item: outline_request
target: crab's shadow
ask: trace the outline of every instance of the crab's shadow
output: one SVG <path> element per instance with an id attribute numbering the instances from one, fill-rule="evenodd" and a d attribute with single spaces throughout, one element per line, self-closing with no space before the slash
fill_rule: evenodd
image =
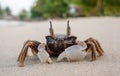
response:
<path id="1" fill-rule="evenodd" d="M 28 57 L 27 57 L 24 63 L 24 65 L 25 65 L 29 66 L 30 64 L 30 66 L 33 65 L 39 64 L 43 64 L 43 63 L 41 63 L 38 57 L 34 56 L 30 56 Z M 51 58 L 54 64 L 55 63 L 57 62 L 57 57 L 51 57 Z M 48 64 L 49 63 L 45 63 L 44 64 Z"/>
<path id="2" fill-rule="evenodd" d="M 39 59 L 37 58 L 39 57 L 34 56 L 30 56 L 28 57 L 27 57 L 24 64 L 25 64 L 26 67 L 26 65 L 29 66 L 39 64 L 44 64 L 42 63 L 41 63 Z M 78 61 L 78 62 L 87 61 L 85 62 L 90 62 L 91 60 L 91 54 L 88 54 L 82 61 Z M 57 62 L 57 57 L 51 57 L 51 58 L 54 64 L 55 63 L 61 63 L 59 62 Z M 60 61 L 62 62 L 70 62 L 65 58 L 62 60 Z M 75 62 L 77 62 L 76 60 Z M 47 64 L 46 62 L 45 64 Z"/>

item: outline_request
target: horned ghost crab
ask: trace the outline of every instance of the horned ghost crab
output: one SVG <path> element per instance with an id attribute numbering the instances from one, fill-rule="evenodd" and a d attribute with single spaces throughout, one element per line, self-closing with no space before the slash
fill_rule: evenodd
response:
<path id="1" fill-rule="evenodd" d="M 38 56 L 38 58 L 39 58 L 41 62 L 45 62 L 52 63 L 52 59 L 51 61 L 50 57 L 58 57 L 57 61 L 59 61 L 63 58 L 66 57 L 68 58 L 68 60 L 76 60 L 74 56 L 78 56 L 77 58 L 79 58 L 79 56 L 78 55 L 81 54 L 80 56 L 81 56 L 84 51 L 84 53 L 83 57 L 85 57 L 87 52 L 91 52 L 91 57 L 92 61 L 95 60 L 96 60 L 96 51 L 100 57 L 101 56 L 102 56 L 104 52 L 99 43 L 96 39 L 92 38 L 88 38 L 87 40 L 83 41 L 82 42 L 82 43 L 76 40 L 77 38 L 76 36 L 72 35 L 71 34 L 71 29 L 69 25 L 69 20 L 67 23 L 67 33 L 65 34 L 54 34 L 54 32 L 52 27 L 52 23 L 50 20 L 50 30 L 49 28 L 50 35 L 48 35 L 44 38 L 46 38 L 46 44 L 36 41 L 32 40 L 27 40 L 24 44 L 22 49 L 18 57 L 18 61 L 20 64 L 20 66 L 24 66 L 24 62 L 27 55 L 28 49 L 29 48 L 31 48 L 32 53 L 34 56 Z M 72 57 L 68 57 L 67 56 L 68 54 L 69 53 L 71 53 L 70 56 Z M 74 49 L 74 48 L 78 48 L 77 47 L 79 48 L 78 49 Z M 81 48 L 78 47 L 83 47 Z M 73 50 L 68 50 L 71 49 Z M 73 51 L 76 50 L 78 51 Z M 66 54 L 65 56 L 65 52 Z M 69 52 L 67 53 L 66 52 L 67 52 Z"/>

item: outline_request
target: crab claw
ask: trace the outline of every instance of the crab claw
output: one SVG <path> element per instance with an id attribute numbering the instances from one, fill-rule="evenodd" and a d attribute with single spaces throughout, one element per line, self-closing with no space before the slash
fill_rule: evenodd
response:
<path id="1" fill-rule="evenodd" d="M 87 45 L 83 42 L 79 42 L 78 45 L 74 45 L 69 47 L 65 49 L 65 51 L 60 54 L 57 60 L 57 61 L 61 61 L 62 59 L 67 58 L 68 61 L 74 61 L 83 60 L 85 57 L 87 53 L 85 50 L 87 47 Z"/>
<path id="2" fill-rule="evenodd" d="M 66 58 L 66 55 L 65 51 L 63 52 L 58 56 L 57 61 L 58 62 L 65 58 Z"/>
<path id="3" fill-rule="evenodd" d="M 41 43 L 38 47 L 38 54 L 37 55 L 39 59 L 42 63 L 47 63 L 45 62 L 52 63 L 52 61 L 49 55 L 46 51 L 45 48 L 45 44 L 43 43 L 42 45 Z"/>

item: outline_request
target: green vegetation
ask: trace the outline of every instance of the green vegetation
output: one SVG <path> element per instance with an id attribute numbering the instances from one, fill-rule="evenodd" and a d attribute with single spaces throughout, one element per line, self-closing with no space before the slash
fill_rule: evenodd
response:
<path id="1" fill-rule="evenodd" d="M 75 12 L 81 13 L 87 16 L 111 16 L 120 14 L 120 0 L 37 0 L 36 3 L 36 5 L 32 7 L 31 12 L 31 17 L 34 18 L 51 18 L 58 17 L 62 18 L 70 16 L 69 14 L 70 6 L 73 5 L 78 7 L 83 10 L 78 12 L 78 11 Z"/>
<path id="2" fill-rule="evenodd" d="M 120 0 L 105 0 L 104 5 L 105 15 L 111 16 L 112 15 L 118 15 L 119 14 L 120 16 Z"/>
<path id="3" fill-rule="evenodd" d="M 0 19 L 3 15 L 3 10 L 0 5 Z"/>
<path id="4" fill-rule="evenodd" d="M 24 20 L 28 19 L 29 15 L 27 11 L 24 9 L 20 12 L 19 16 L 20 20 Z"/>
<path id="5" fill-rule="evenodd" d="M 9 7 L 6 7 L 4 11 L 6 15 L 11 16 L 11 14 L 12 16 L 11 11 Z"/>
<path id="6" fill-rule="evenodd" d="M 0 18 L 3 18 L 5 16 L 11 16 L 11 14 L 12 16 L 11 11 L 9 7 L 6 7 L 4 10 L 0 5 Z"/>
<path id="7" fill-rule="evenodd" d="M 111 16 L 115 15 L 120 14 L 120 0 L 73 0 L 72 2 L 77 5 L 78 5 L 84 9 L 84 14 L 87 16 L 95 15 L 96 16 L 102 16 L 100 15 L 104 16 L 103 15 L 107 16 Z"/>
<path id="8" fill-rule="evenodd" d="M 61 17 L 62 18 L 67 16 L 69 10 L 69 6 L 66 0 L 38 0 L 36 3 L 36 5 L 32 7 L 31 13 L 32 13 L 31 17 L 34 18 L 40 18 L 38 17 L 44 18 L 48 18 Z"/>
<path id="9" fill-rule="evenodd" d="M 31 18 L 32 19 L 39 19 L 37 20 L 43 19 L 54 18 L 58 18 L 75 17 L 92 16 L 120 16 L 120 0 L 36 0 L 36 3 L 32 7 L 30 13 L 25 10 L 23 10 L 18 14 L 19 18 L 17 19 L 26 20 Z M 0 7 L 0 18 L 3 18 L 8 16 L 12 18 L 13 17 L 11 13 L 11 11 L 9 7 L 4 8 L 4 9 Z"/>

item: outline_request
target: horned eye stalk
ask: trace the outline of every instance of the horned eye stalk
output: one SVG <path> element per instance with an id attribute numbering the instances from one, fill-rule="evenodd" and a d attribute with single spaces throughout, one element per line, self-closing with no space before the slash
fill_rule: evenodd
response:
<path id="1" fill-rule="evenodd" d="M 67 30 L 66 37 L 69 37 L 71 34 L 71 29 L 69 25 L 69 19 L 67 22 Z M 52 27 L 52 22 L 50 20 L 50 26 L 49 33 L 50 31 L 50 36 L 55 37 L 54 31 Z"/>
<path id="2" fill-rule="evenodd" d="M 68 38 L 71 34 L 71 29 L 69 25 L 69 19 L 67 22 L 67 36 Z"/>
<path id="3" fill-rule="evenodd" d="M 54 31 L 52 27 L 52 22 L 50 20 L 50 30 L 49 28 L 50 32 L 50 34 L 53 38 L 54 36 Z"/>

